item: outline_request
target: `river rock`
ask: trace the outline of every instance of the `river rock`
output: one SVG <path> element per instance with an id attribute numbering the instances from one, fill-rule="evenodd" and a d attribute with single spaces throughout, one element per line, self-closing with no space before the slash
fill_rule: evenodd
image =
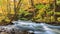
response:
<path id="1" fill-rule="evenodd" d="M 0 34 L 10 34 L 6 32 L 5 32 L 1 32 Z"/>

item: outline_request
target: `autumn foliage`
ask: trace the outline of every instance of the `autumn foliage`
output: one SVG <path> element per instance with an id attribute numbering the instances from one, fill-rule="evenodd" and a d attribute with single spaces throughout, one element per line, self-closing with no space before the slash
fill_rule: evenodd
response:
<path id="1" fill-rule="evenodd" d="M 57 7 L 60 7 L 60 1 L 59 0 L 55 1 L 57 0 L 0 0 L 0 24 L 8 24 L 15 20 L 20 20 L 18 19 L 23 20 L 31 20 L 37 22 L 44 22 L 49 23 L 60 22 L 60 11 L 59 13 L 60 10 L 57 9 L 60 9 L 60 8 Z"/>

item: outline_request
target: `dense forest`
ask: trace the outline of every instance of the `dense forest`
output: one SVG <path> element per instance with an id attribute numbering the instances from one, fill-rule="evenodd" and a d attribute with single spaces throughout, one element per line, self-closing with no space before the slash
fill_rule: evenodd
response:
<path id="1" fill-rule="evenodd" d="M 12 22 L 12 21 L 21 20 L 30 20 L 36 22 L 50 23 L 60 23 L 60 0 L 0 0 L 0 24 L 4 25 L 2 24 L 8 24 Z"/>

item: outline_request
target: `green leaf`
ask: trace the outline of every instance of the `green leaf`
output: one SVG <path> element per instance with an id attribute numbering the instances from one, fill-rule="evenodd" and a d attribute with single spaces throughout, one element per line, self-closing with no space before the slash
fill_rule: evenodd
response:
<path id="1" fill-rule="evenodd" d="M 44 7 L 46 5 L 41 4 L 34 6 L 38 9 L 40 9 Z"/>

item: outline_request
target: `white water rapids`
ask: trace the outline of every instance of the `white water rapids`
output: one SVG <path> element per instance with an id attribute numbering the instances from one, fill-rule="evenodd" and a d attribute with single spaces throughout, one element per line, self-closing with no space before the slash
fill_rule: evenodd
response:
<path id="1" fill-rule="evenodd" d="M 22 31 L 24 31 L 24 30 L 29 32 L 33 32 L 35 34 L 60 34 L 60 26 L 56 26 L 50 25 L 43 23 L 37 23 L 29 21 L 23 21 L 19 20 L 17 21 L 13 21 L 14 24 L 13 25 L 1 26 L 0 25 L 0 30 L 2 30 L 2 31 L 6 30 L 9 31 L 13 29 L 18 29 Z M 3 29 L 4 29 L 5 30 L 3 30 Z"/>

